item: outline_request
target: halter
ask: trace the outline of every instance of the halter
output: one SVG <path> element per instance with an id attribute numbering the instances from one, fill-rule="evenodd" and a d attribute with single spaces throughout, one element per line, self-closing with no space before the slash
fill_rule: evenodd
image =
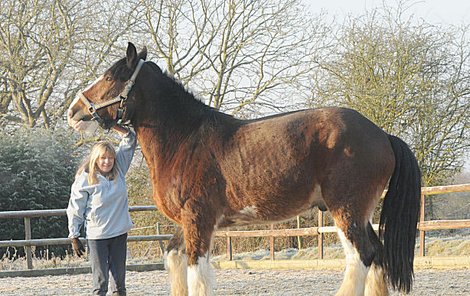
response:
<path id="1" fill-rule="evenodd" d="M 140 59 L 136 68 L 130 79 L 127 81 L 125 86 L 122 92 L 117 96 L 107 101 L 102 102 L 98 104 L 95 104 L 88 100 L 82 92 L 79 93 L 79 97 L 86 106 L 93 119 L 98 122 L 101 127 L 105 128 L 105 121 L 97 112 L 98 110 L 109 106 L 119 102 L 119 107 L 116 115 L 115 124 L 128 124 L 128 122 L 123 122 L 123 115 L 127 109 L 125 104 L 128 98 L 130 92 L 135 83 L 136 78 L 142 67 L 145 61 Z"/>

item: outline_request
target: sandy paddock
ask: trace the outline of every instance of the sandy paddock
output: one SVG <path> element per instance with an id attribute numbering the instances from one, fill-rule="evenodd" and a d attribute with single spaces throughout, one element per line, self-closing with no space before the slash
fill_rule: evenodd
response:
<path id="1" fill-rule="evenodd" d="M 342 277 L 341 271 L 295 270 L 248 270 L 232 269 L 230 270 L 216 270 L 218 286 L 216 291 L 218 295 L 333 295 L 340 284 Z M 90 295 L 91 274 L 86 274 L 76 275 L 46 276 L 29 278 L 22 277 L 4 278 L 0 279 L 0 295 L 4 296 L 11 295 L 31 296 L 44 295 Z M 461 269 L 457 270 L 417 270 L 414 289 L 411 295 L 435 296 L 442 295 L 470 295 L 470 269 Z M 166 271 L 149 271 L 145 272 L 127 272 L 128 295 L 169 295 L 169 290 Z M 396 291 L 393 295 L 399 295 Z"/>

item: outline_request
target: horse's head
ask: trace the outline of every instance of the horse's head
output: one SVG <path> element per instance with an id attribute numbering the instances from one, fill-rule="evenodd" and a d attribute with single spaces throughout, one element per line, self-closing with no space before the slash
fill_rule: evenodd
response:
<path id="1" fill-rule="evenodd" d="M 77 130 L 87 130 L 89 126 L 95 122 L 105 129 L 109 129 L 116 124 L 120 124 L 130 120 L 132 115 L 132 100 L 128 99 L 132 96 L 133 86 L 146 57 L 147 51 L 145 47 L 138 55 L 135 46 L 130 42 L 127 49 L 126 57 L 117 62 L 95 81 L 78 94 L 70 106 L 67 113 L 68 124 Z"/>

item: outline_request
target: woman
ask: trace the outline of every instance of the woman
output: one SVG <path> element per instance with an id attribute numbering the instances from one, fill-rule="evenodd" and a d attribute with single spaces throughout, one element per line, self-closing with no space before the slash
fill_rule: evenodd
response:
<path id="1" fill-rule="evenodd" d="M 128 208 L 128 198 L 125 175 L 128 170 L 132 160 L 136 145 L 135 133 L 120 126 L 113 127 L 122 137 L 119 147 L 116 152 L 110 142 L 99 142 L 92 148 L 89 156 L 78 170 L 73 184 L 71 188 L 71 194 L 67 211 L 69 230 L 69 236 L 72 240 L 72 247 L 75 253 L 79 256 L 83 255 L 84 249 L 79 240 L 80 230 L 83 225 L 85 226 L 93 279 L 93 295 L 106 295 L 108 288 L 109 274 L 111 274 L 111 286 L 113 295 L 126 295 L 125 280 L 125 272 L 127 245 L 127 233 L 133 226 Z"/>

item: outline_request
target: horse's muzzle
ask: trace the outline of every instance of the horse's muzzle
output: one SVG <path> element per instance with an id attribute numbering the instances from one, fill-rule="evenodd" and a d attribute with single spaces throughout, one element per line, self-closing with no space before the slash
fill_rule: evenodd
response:
<path id="1" fill-rule="evenodd" d="M 80 111 L 75 113 L 70 109 L 67 112 L 67 122 L 69 126 L 70 126 L 77 131 L 86 132 L 93 132 L 95 131 L 97 127 L 97 123 L 94 121 L 92 121 L 90 116 L 86 116 L 79 114 L 81 113 Z"/>

